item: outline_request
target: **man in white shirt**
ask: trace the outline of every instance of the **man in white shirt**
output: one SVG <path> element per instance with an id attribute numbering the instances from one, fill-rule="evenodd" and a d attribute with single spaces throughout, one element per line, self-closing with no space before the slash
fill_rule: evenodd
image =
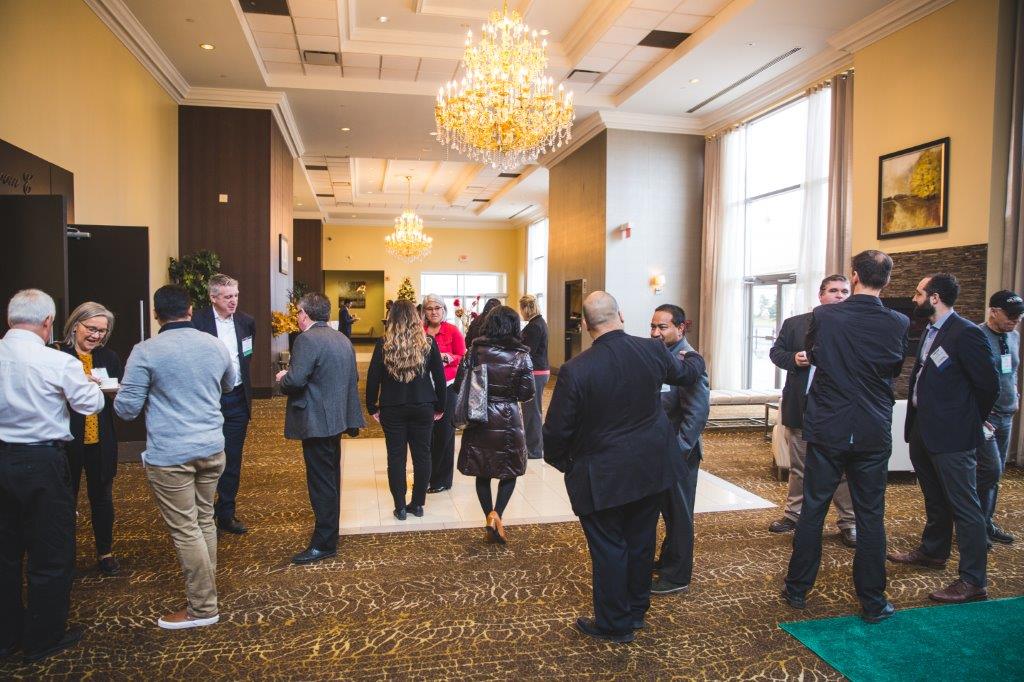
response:
<path id="1" fill-rule="evenodd" d="M 8 303 L 7 319 L 10 329 L 0 341 L 0 659 L 22 648 L 26 662 L 36 662 L 76 644 L 82 638 L 82 628 L 66 626 L 75 554 L 75 508 L 64 443 L 71 440 L 68 406 L 85 416 L 100 412 L 105 402 L 97 380 L 86 376 L 79 359 L 44 345 L 51 338 L 55 312 L 54 300 L 41 290 L 29 289 L 18 292 Z M 28 605 L 22 602 L 22 569 L 27 553 Z"/>

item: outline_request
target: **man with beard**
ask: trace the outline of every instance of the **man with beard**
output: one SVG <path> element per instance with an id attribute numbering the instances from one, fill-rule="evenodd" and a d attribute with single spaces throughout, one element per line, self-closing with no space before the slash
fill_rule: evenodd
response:
<path id="1" fill-rule="evenodd" d="M 933 568 L 943 568 L 951 552 L 953 528 L 955 524 L 959 549 L 959 578 L 948 586 L 929 595 L 935 601 L 954 603 L 986 599 L 987 541 L 986 521 L 977 490 L 977 450 L 983 443 L 982 426 L 999 396 L 999 378 L 994 357 L 984 333 L 979 327 L 958 315 L 953 308 L 961 289 L 956 277 L 947 273 L 938 273 L 921 279 L 914 296 L 915 315 L 929 320 L 911 377 L 905 436 L 910 448 L 910 457 L 925 500 L 926 522 L 919 546 L 909 552 L 888 554 L 891 561 Z"/>

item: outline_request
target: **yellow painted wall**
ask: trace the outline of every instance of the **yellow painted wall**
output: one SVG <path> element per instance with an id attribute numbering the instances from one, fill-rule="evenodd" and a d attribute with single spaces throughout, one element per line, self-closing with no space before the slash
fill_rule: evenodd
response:
<path id="1" fill-rule="evenodd" d="M 32 0 L 31 2 L 0 2 L 0 42 L 4 54 L 0 77 L 0 138 L 74 173 L 76 222 L 83 224 L 145 226 L 149 228 L 151 292 L 166 282 L 167 258 L 178 254 L 177 105 L 89 8 L 79 0 Z"/>
<path id="2" fill-rule="evenodd" d="M 366 282 L 366 308 L 350 308 L 351 315 L 360 318 L 353 326 L 353 334 L 371 334 L 379 337 L 383 331 L 383 320 L 385 316 L 385 306 L 384 275 L 383 271 L 324 271 L 325 294 L 331 302 L 333 319 L 338 320 L 340 312 L 339 297 L 350 297 L 349 282 L 358 281 Z"/>
<path id="3" fill-rule="evenodd" d="M 1007 0 L 958 0 L 854 54 L 855 77 L 853 149 L 853 253 L 869 248 L 898 252 L 951 247 L 989 243 L 989 291 L 998 280 L 1001 254 L 1009 121 L 1009 31 L 1012 27 Z M 878 159 L 881 155 L 947 136 L 951 138 L 948 232 L 884 240 L 877 240 Z"/>
<path id="4" fill-rule="evenodd" d="M 509 302 L 517 302 L 521 294 L 524 277 L 525 253 L 523 229 L 459 229 L 437 228 L 424 230 L 434 239 L 432 253 L 425 259 L 411 264 L 400 261 L 384 253 L 384 237 L 392 232 L 392 228 L 324 225 L 323 267 L 325 271 L 346 270 L 385 271 L 384 289 L 386 298 L 394 298 L 404 277 L 410 277 L 418 298 L 427 292 L 420 291 L 420 276 L 422 272 L 505 272 Z M 464 263 L 459 260 L 461 255 L 468 256 Z"/>

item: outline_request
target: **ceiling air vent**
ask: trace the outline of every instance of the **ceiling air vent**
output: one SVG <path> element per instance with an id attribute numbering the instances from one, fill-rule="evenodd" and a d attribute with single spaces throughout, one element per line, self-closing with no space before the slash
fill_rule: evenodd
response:
<path id="1" fill-rule="evenodd" d="M 478 202 L 485 203 L 490 201 L 489 199 L 485 199 L 475 198 L 471 200 L 474 202 Z"/>
<path id="2" fill-rule="evenodd" d="M 565 80 L 566 82 L 577 83 L 595 83 L 603 74 L 597 71 L 584 70 L 580 69 L 573 69 Z"/>
<path id="3" fill-rule="evenodd" d="M 516 178 L 520 177 L 521 173 L 502 172 L 504 173 L 499 173 L 498 177 L 507 178 Z"/>
<path id="4" fill-rule="evenodd" d="M 267 14 L 283 16 L 288 16 L 289 12 L 286 0 L 240 0 L 239 4 L 243 12 L 258 14 Z"/>
<path id="5" fill-rule="evenodd" d="M 716 99 L 722 96 L 787 58 L 800 51 L 803 48 L 795 47 L 771 60 L 752 72 L 711 96 L 698 104 L 687 111 L 687 113 L 694 113 Z"/>
<path id="6" fill-rule="evenodd" d="M 638 43 L 639 46 L 673 49 L 683 42 L 687 38 L 692 34 L 688 33 L 657 30 L 653 30 Z"/>
<path id="7" fill-rule="evenodd" d="M 513 220 L 512 219 L 533 207 L 533 205 L 531 204 L 511 215 L 506 219 L 511 220 Z"/>
<path id="8" fill-rule="evenodd" d="M 319 193 L 315 195 L 318 197 L 334 197 L 334 194 L 321 194 Z"/>
<path id="9" fill-rule="evenodd" d="M 337 52 L 320 51 L 310 50 L 304 50 L 303 52 L 305 63 L 313 65 L 335 66 L 339 64 L 338 56 Z"/>
<path id="10" fill-rule="evenodd" d="M 312 171 L 325 171 L 329 168 L 325 165 L 306 165 L 305 168 Z"/>

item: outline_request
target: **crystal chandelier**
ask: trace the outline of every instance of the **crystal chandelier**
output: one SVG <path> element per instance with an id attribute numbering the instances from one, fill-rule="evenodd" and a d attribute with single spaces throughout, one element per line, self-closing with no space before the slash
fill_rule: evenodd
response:
<path id="1" fill-rule="evenodd" d="M 474 46 L 472 32 L 468 32 L 463 63 L 465 75 L 461 82 L 451 81 L 439 90 L 435 107 L 438 141 L 477 161 L 506 172 L 536 161 L 538 155 L 569 142 L 574 115 L 572 91 L 567 92 L 561 84 L 555 89 L 552 78 L 542 75 L 547 65 L 546 38 L 540 41 L 536 30 L 531 31 L 515 10 L 509 12 L 505 1 L 501 12 L 491 12 L 488 22 L 483 25 L 481 40 Z"/>
<path id="2" fill-rule="evenodd" d="M 385 250 L 387 254 L 410 263 L 425 258 L 432 250 L 432 238 L 422 233 L 423 221 L 411 208 L 411 176 L 405 176 L 407 183 L 407 204 L 400 216 L 395 218 L 395 225 L 393 233 L 385 237 Z"/>

